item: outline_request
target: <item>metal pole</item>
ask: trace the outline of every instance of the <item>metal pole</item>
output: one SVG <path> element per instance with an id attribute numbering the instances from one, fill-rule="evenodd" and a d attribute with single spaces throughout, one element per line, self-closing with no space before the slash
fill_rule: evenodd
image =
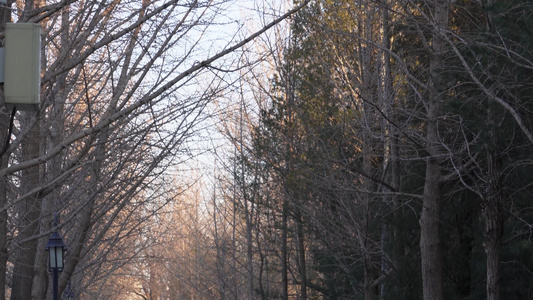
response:
<path id="1" fill-rule="evenodd" d="M 53 300 L 58 300 L 58 270 L 57 268 L 53 268 Z"/>

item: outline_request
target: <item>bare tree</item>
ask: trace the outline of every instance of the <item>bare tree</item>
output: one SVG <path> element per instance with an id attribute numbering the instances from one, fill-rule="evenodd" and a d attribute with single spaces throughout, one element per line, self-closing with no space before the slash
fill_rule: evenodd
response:
<path id="1" fill-rule="evenodd" d="M 185 142 L 194 133 L 193 128 L 201 119 L 204 107 L 216 94 L 221 85 L 212 80 L 213 85 L 203 91 L 193 91 L 191 87 L 207 72 L 220 72 L 212 66 L 218 59 L 232 53 L 302 7 L 305 3 L 233 45 L 221 45 L 214 54 L 204 54 L 204 36 L 216 22 L 223 3 L 205 3 L 197 1 L 185 4 L 180 1 L 116 1 L 107 3 L 91 1 L 16 1 L 16 22 L 40 22 L 43 30 L 42 104 L 38 114 L 28 113 L 16 123 L 15 138 L 4 154 L 5 159 L 11 154 L 12 160 L 0 170 L 1 178 L 9 178 L 1 188 L 13 194 L 0 209 L 7 215 L 7 223 L 19 232 L 11 242 L 5 233 L 0 239 L 9 243 L 10 253 L 24 253 L 10 257 L 15 269 L 10 277 L 12 299 L 43 299 L 47 293 L 44 248 L 49 233 L 52 212 L 58 212 L 62 215 L 60 227 L 69 246 L 66 264 L 60 279 L 60 292 L 73 277 L 77 285 L 86 287 L 103 278 L 139 252 L 131 250 L 116 266 L 95 263 L 114 256 L 113 252 L 133 246 L 130 235 L 139 230 L 146 219 L 142 208 L 146 206 L 159 207 L 165 205 L 157 196 L 166 189 L 161 175 L 185 158 Z M 27 151 L 29 144 L 39 150 Z M 3 132 L 8 132 L 6 123 Z"/>

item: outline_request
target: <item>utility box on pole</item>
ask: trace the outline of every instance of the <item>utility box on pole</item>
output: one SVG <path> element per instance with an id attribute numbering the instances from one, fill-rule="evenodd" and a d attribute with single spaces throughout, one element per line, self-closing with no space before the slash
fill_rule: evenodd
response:
<path id="1" fill-rule="evenodd" d="M 18 110 L 39 110 L 40 99 L 41 43 L 41 28 L 40 24 L 30 23 L 7 23 L 5 31 L 5 50 L 4 95 L 6 106 L 11 110 L 14 106 Z"/>

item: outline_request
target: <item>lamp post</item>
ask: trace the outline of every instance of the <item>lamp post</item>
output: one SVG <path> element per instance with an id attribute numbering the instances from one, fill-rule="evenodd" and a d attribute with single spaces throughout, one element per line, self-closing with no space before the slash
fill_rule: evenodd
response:
<path id="1" fill-rule="evenodd" d="M 54 221 L 54 230 L 50 236 L 45 250 L 49 252 L 49 271 L 53 273 L 53 300 L 58 300 L 58 278 L 59 274 L 63 269 L 63 257 L 65 245 L 60 235 L 57 231 L 57 214 Z"/>

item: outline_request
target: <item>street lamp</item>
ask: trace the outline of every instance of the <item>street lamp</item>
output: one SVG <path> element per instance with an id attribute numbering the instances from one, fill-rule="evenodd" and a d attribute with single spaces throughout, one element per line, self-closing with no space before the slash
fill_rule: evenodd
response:
<path id="1" fill-rule="evenodd" d="M 49 240 L 46 246 L 46 249 L 49 253 L 49 271 L 54 272 L 52 271 L 56 270 L 60 272 L 63 270 L 63 259 L 64 249 L 65 245 L 61 237 L 57 231 L 54 231 L 50 236 Z"/>
<path id="2" fill-rule="evenodd" d="M 53 300 L 58 300 L 58 278 L 59 272 L 63 271 L 63 257 L 65 245 L 60 235 L 57 231 L 57 214 L 54 221 L 54 230 L 50 236 L 45 250 L 49 252 L 49 271 L 53 273 Z"/>

